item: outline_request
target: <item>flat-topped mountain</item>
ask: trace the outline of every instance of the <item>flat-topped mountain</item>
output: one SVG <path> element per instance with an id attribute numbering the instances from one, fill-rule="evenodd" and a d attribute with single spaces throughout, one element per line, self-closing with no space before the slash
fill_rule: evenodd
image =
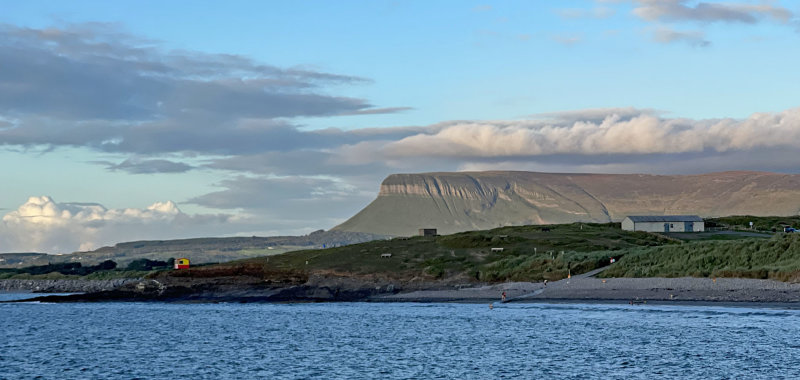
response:
<path id="1" fill-rule="evenodd" d="M 705 217 L 736 215 L 777 216 L 797 215 L 800 211 L 800 175 L 742 171 L 689 175 L 599 174 L 568 174 L 504 171 L 403 174 L 390 175 L 382 183 L 378 197 L 360 212 L 333 230 L 338 230 L 402 236 L 415 234 L 419 228 L 436 228 L 443 234 L 509 225 L 620 221 L 627 215 L 695 214 Z"/>

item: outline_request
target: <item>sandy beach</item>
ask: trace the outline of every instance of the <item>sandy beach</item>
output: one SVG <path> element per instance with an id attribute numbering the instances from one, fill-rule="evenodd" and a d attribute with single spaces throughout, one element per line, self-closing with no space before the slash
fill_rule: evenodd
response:
<path id="1" fill-rule="evenodd" d="M 800 284 L 766 280 L 722 278 L 622 278 L 600 279 L 592 277 L 579 277 L 548 283 L 545 287 L 543 283 L 518 282 L 447 290 L 418 291 L 370 297 L 369 301 L 428 302 L 502 302 L 501 293 L 506 292 L 506 302 L 596 301 L 600 302 L 611 301 L 625 302 L 650 301 L 667 302 L 772 303 L 800 303 Z"/>

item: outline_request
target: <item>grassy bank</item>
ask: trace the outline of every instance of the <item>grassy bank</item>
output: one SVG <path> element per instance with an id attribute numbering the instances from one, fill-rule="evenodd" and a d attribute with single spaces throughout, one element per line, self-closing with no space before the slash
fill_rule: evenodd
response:
<path id="1" fill-rule="evenodd" d="M 751 233 L 710 233 L 667 237 L 652 233 L 623 231 L 618 224 L 595 224 L 576 223 L 560 225 L 503 227 L 491 230 L 467 232 L 444 236 L 397 238 L 326 249 L 303 250 L 206 266 L 194 266 L 189 270 L 170 271 L 172 262 L 141 259 L 130 263 L 126 268 L 103 269 L 102 265 L 84 267 L 73 264 L 50 264 L 46 266 L 0 270 L 0 278 L 33 279 L 106 279 L 162 276 L 192 278 L 215 277 L 249 277 L 297 282 L 311 274 L 332 273 L 347 276 L 377 276 L 401 279 L 445 280 L 456 283 L 478 281 L 486 282 L 558 280 L 606 266 L 612 257 L 618 261 L 601 275 L 608 277 L 668 277 L 699 276 L 794 279 L 800 271 L 800 234 L 780 234 L 773 238 Z"/>
<path id="2" fill-rule="evenodd" d="M 361 275 L 375 274 L 403 278 L 421 277 L 430 279 L 457 278 L 494 282 L 556 280 L 566 277 L 570 270 L 574 274 L 585 272 L 607 264 L 610 256 L 618 256 L 631 248 L 677 244 L 679 243 L 650 233 L 622 231 L 619 224 L 586 224 L 576 223 L 564 225 L 504 227 L 492 230 L 467 232 L 435 237 L 415 237 L 376 241 L 332 249 L 299 251 L 273 256 L 247 260 L 221 265 L 229 266 L 261 264 L 265 270 L 310 271 L 325 271 Z"/>
<path id="3" fill-rule="evenodd" d="M 731 241 L 707 241 L 660 247 L 632 249 L 614 265 L 602 273 L 602 277 L 680 277 L 684 276 L 705 277 L 732 277 L 770 279 L 785 281 L 800 281 L 800 234 L 779 234 L 770 239 L 751 239 Z"/>

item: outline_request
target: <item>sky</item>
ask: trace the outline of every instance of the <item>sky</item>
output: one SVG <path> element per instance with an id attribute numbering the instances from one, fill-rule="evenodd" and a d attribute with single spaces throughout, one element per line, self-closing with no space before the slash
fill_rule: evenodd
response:
<path id="1" fill-rule="evenodd" d="M 335 226 L 365 207 L 377 194 L 381 181 L 389 174 L 440 171 L 515 170 L 554 172 L 685 174 L 732 170 L 753 170 L 798 173 L 800 154 L 800 1 L 582 0 L 486 1 L 21 1 L 0 0 L 0 252 L 68 253 L 134 240 L 196 237 L 303 234 Z"/>

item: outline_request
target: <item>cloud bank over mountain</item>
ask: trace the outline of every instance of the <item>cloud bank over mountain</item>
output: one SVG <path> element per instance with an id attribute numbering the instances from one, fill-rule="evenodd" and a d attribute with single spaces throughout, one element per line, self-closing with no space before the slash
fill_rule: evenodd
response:
<path id="1" fill-rule="evenodd" d="M 620 115 L 611 110 L 601 121 L 580 120 L 563 123 L 543 123 L 539 121 L 466 122 L 453 124 L 436 131 L 414 135 L 383 145 L 380 150 L 390 157 L 419 156 L 464 157 L 470 159 L 516 156 L 534 157 L 561 154 L 599 155 L 614 154 L 676 154 L 707 151 L 722 152 L 767 147 L 787 147 L 800 148 L 800 107 L 775 114 L 755 114 L 744 120 L 723 119 L 711 120 L 665 119 L 643 113 L 636 115 Z"/>

